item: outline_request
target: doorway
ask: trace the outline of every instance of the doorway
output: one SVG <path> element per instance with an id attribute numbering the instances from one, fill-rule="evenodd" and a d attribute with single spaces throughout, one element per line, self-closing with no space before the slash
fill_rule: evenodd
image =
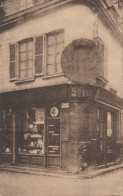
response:
<path id="1" fill-rule="evenodd" d="M 116 117 L 115 113 L 111 111 L 107 111 L 103 109 L 98 109 L 97 112 L 97 164 L 98 166 L 103 165 L 107 165 L 109 163 L 115 162 L 116 158 L 115 145 L 116 147 Z"/>
<path id="2" fill-rule="evenodd" d="M 58 106 L 52 106 L 48 108 L 47 116 L 46 127 L 47 131 L 46 129 L 46 153 L 47 151 L 46 158 L 46 165 L 49 166 L 60 166 L 60 111 Z"/>

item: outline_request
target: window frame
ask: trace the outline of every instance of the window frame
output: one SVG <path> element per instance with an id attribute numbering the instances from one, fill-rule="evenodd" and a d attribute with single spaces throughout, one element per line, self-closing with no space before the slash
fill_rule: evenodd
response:
<path id="1" fill-rule="evenodd" d="M 48 74 L 47 72 L 48 58 L 48 37 L 49 35 L 53 35 L 58 33 L 63 32 L 63 51 L 64 49 L 65 37 L 65 33 L 64 29 L 56 29 L 58 30 L 51 31 L 45 34 L 45 41 L 46 39 L 45 44 L 46 48 L 45 55 L 45 60 L 46 58 L 45 65 L 45 78 L 49 78 L 60 75 L 63 75 L 63 72 L 61 68 L 61 72 L 56 72 L 52 74 Z M 55 53 L 55 60 L 56 60 L 57 55 Z M 57 69 L 57 65 L 56 65 L 55 66 L 56 70 Z M 61 54 L 63 52 L 62 50 Z M 57 44 L 56 42 L 55 45 Z M 55 64 L 57 63 L 55 62 Z"/>
<path id="2" fill-rule="evenodd" d="M 58 53 L 61 53 L 61 56 L 64 49 L 64 45 L 65 39 L 64 40 L 65 34 L 65 33 L 64 29 L 59 29 L 57 30 L 42 34 L 37 34 L 31 37 L 25 38 L 16 42 L 12 43 L 14 42 L 9 43 L 9 47 L 10 46 L 13 44 L 15 44 L 15 78 L 10 78 L 9 79 L 10 82 L 14 81 L 16 83 L 21 83 L 31 81 L 38 77 L 43 76 L 42 78 L 44 79 L 53 77 L 62 76 L 64 75 L 62 69 L 59 71 L 53 73 L 47 74 L 47 63 L 48 57 L 47 59 L 48 52 L 47 43 L 48 35 L 51 35 L 57 33 L 63 32 L 63 42 L 59 42 L 62 43 L 63 43 L 63 50 L 60 52 Z M 33 77 L 29 78 L 22 79 L 19 77 L 20 73 L 20 46 L 18 46 L 22 43 L 28 42 L 28 40 L 32 40 L 33 44 L 33 51 L 32 49 L 33 55 Z M 38 54 L 36 54 L 36 38 L 39 38 L 37 37 L 42 37 L 42 53 Z M 39 73 L 36 73 L 36 66 L 39 66 L 36 63 L 36 57 L 38 56 L 42 56 L 41 73 L 39 69 Z M 9 67 L 11 62 L 9 59 Z M 57 57 L 56 55 L 55 58 Z M 10 77 L 10 73 L 9 76 Z M 61 65 L 61 62 L 60 63 Z M 57 67 L 57 64 L 56 65 Z"/>
<path id="3" fill-rule="evenodd" d="M 32 5 L 28 7 L 27 4 L 28 6 L 27 1 L 28 0 L 24 0 L 26 1 L 26 4 L 23 6 L 22 7 L 20 1 L 22 0 L 17 0 L 17 6 L 19 11 L 22 11 L 30 8 L 34 6 L 35 6 L 35 0 L 32 0 L 32 3 L 29 3 Z"/>
<path id="4" fill-rule="evenodd" d="M 34 48 L 33 37 L 25 39 L 24 39 L 18 42 L 18 52 L 17 50 L 18 54 L 18 65 L 17 63 L 18 71 L 18 81 L 22 81 L 29 80 L 33 79 L 35 74 L 34 69 Z M 25 76 L 27 77 L 23 79 L 21 78 L 20 77 L 20 45 L 24 43 L 29 43 L 27 42 L 32 41 L 32 65 L 33 75 L 34 76 L 30 77 Z M 26 73 L 27 75 L 29 70 L 29 69 L 27 66 Z M 27 57 L 28 49 L 27 51 L 27 47 L 25 53 L 26 53 L 26 57 Z M 30 59 L 26 59 L 27 63 L 29 60 Z"/>

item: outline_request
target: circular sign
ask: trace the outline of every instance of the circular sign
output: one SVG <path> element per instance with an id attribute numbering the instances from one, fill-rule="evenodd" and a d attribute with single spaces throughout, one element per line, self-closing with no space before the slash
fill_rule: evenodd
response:
<path id="1" fill-rule="evenodd" d="M 57 117 L 58 115 L 58 108 L 54 107 L 52 107 L 50 111 L 50 115 L 53 117 Z"/>
<path id="2" fill-rule="evenodd" d="M 104 53 L 103 46 L 101 49 L 100 45 L 96 45 L 94 42 L 94 41 L 86 39 L 78 39 L 76 40 L 75 40 L 67 46 L 64 50 L 62 54 L 61 61 L 61 66 L 64 73 L 66 77 L 70 79 L 71 81 L 79 83 L 87 83 L 91 82 L 96 79 L 99 75 L 103 76 L 104 68 L 104 64 L 103 66 L 104 60 Z"/>

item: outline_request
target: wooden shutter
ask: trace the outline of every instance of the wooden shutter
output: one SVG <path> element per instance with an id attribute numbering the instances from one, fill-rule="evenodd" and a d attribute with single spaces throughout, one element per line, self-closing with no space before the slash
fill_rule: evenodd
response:
<path id="1" fill-rule="evenodd" d="M 12 44 L 10 44 L 10 65 L 9 69 L 10 73 L 10 80 L 15 80 L 16 78 L 16 44 L 14 43 Z"/>
<path id="2" fill-rule="evenodd" d="M 34 61 L 35 67 L 35 75 L 40 75 L 43 71 L 43 60 L 44 46 L 44 37 L 42 36 L 36 36 L 35 39 L 35 63 Z"/>

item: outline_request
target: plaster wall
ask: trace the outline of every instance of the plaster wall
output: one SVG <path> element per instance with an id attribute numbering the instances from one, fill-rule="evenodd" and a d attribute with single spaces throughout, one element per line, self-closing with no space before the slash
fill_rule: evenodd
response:
<path id="1" fill-rule="evenodd" d="M 16 42 L 29 37 L 40 34 L 44 34 L 58 29 L 64 29 L 65 33 L 64 40 L 64 47 L 66 47 L 71 41 L 75 39 L 82 38 L 93 39 L 93 35 L 95 19 L 95 12 L 90 8 L 84 5 L 80 4 L 71 4 L 58 8 L 60 9 L 52 10 L 50 12 L 46 13 L 39 17 L 27 20 L 22 24 L 18 24 L 18 25 L 1 33 L 0 36 L 0 92 L 10 91 L 23 89 L 30 88 L 35 88 L 41 86 L 45 86 L 58 84 L 65 83 L 72 83 L 67 78 L 63 76 L 55 77 L 48 78 L 48 79 L 41 77 L 36 78 L 34 82 L 28 83 L 24 83 L 17 85 L 13 82 L 9 82 L 9 43 Z M 118 41 L 113 35 L 111 31 L 104 25 L 98 17 L 98 36 L 102 39 L 104 43 L 106 48 L 105 69 L 105 77 L 109 80 L 109 84 L 113 87 L 117 89 L 119 95 L 123 94 L 122 89 L 122 83 L 121 79 L 122 73 L 122 53 L 121 55 L 122 50 L 121 45 Z"/>

